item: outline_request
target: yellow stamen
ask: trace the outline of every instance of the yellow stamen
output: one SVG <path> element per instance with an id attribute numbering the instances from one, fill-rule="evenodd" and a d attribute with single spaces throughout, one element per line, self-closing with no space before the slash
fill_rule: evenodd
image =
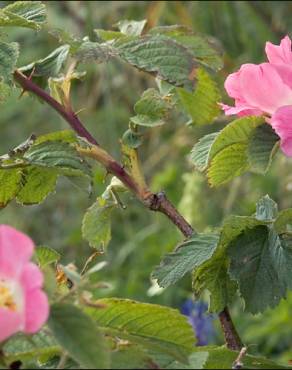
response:
<path id="1" fill-rule="evenodd" d="M 12 294 L 8 287 L 7 287 L 4 285 L 0 285 L 0 308 L 5 308 L 11 311 L 15 311 L 17 310 L 17 306 L 15 302 Z"/>

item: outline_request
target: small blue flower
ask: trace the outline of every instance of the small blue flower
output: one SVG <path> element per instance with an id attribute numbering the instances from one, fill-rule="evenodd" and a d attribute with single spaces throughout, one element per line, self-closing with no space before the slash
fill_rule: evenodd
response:
<path id="1" fill-rule="evenodd" d="M 187 299 L 183 304 L 181 308 L 181 312 L 188 317 L 188 319 L 194 330 L 195 334 L 197 338 L 197 346 L 202 346 L 207 345 L 214 336 L 215 332 L 213 324 L 214 316 L 207 313 L 208 306 L 205 302 L 201 301 L 194 302 L 192 299 Z"/>

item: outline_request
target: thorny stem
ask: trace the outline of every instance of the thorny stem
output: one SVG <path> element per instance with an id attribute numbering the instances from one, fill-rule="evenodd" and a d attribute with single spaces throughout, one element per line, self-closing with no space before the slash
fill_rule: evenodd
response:
<path id="1" fill-rule="evenodd" d="M 67 110 L 56 100 L 52 97 L 44 90 L 34 83 L 31 79 L 27 77 L 18 70 L 14 71 L 14 77 L 15 81 L 19 83 L 22 87 L 24 91 L 29 91 L 31 92 L 43 100 L 62 116 L 72 128 L 78 135 L 85 138 L 92 144 L 98 146 L 98 142 L 94 138 L 87 130 L 73 111 Z"/>
<path id="2" fill-rule="evenodd" d="M 167 216 L 174 225 L 176 225 L 185 237 L 189 237 L 196 232 L 167 198 L 163 192 L 156 194 L 152 193 L 146 188 L 141 187 L 129 173 L 108 153 L 103 149 L 99 145 L 93 137 L 86 129 L 73 111 L 69 111 L 64 107 L 45 91 L 38 86 L 29 78 L 24 75 L 20 71 L 16 70 L 14 76 L 15 81 L 19 83 L 23 89 L 36 95 L 48 104 L 64 118 L 78 135 L 86 139 L 90 143 L 94 145 L 89 148 L 78 147 L 77 149 L 81 155 L 91 158 L 102 164 L 108 172 L 119 178 L 128 189 L 135 194 L 140 201 L 149 209 L 153 211 L 157 211 Z M 232 350 L 236 350 L 240 351 L 243 345 L 232 321 L 228 308 L 226 307 L 219 315 L 220 321 L 224 335 L 227 347 Z"/>

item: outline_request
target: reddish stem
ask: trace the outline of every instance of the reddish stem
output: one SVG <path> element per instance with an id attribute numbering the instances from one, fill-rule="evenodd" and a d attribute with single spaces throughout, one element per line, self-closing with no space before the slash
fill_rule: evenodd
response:
<path id="1" fill-rule="evenodd" d="M 19 83 L 25 91 L 31 92 L 43 100 L 62 116 L 79 136 L 86 138 L 94 147 L 90 149 L 79 149 L 80 153 L 89 157 L 93 158 L 104 165 L 107 170 L 122 181 L 125 186 L 129 189 L 151 210 L 160 212 L 164 214 L 170 219 L 173 224 L 177 226 L 185 237 L 189 237 L 196 232 L 189 223 L 184 218 L 162 192 L 157 194 L 151 193 L 148 189 L 140 188 L 134 178 L 116 161 L 104 150 L 98 144 L 91 134 L 87 131 L 74 112 L 66 110 L 65 108 L 45 91 L 38 86 L 29 78 L 24 75 L 20 71 L 16 70 L 14 74 L 15 81 Z M 243 346 L 239 336 L 232 321 L 228 308 L 226 307 L 219 315 L 219 319 L 222 327 L 227 347 L 232 350 L 240 350 Z"/>
<path id="2" fill-rule="evenodd" d="M 15 81 L 19 83 L 22 87 L 24 91 L 29 91 L 31 92 L 43 100 L 62 116 L 72 128 L 78 135 L 85 138 L 94 145 L 99 145 L 95 138 L 91 135 L 80 121 L 76 114 L 72 111 L 67 110 L 56 100 L 32 81 L 31 78 L 28 78 L 17 69 L 14 73 L 14 77 Z"/>

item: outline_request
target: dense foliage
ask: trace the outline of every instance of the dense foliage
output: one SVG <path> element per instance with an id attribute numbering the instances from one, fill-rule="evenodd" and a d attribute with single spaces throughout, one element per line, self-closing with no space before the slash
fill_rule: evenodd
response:
<path id="1" fill-rule="evenodd" d="M 262 115 L 226 119 L 218 103 L 229 100 L 223 90 L 224 77 L 244 62 L 257 62 L 262 59 L 265 40 L 277 42 L 292 28 L 285 14 L 291 6 L 285 2 L 162 2 L 56 2 L 21 1 L 3 3 L 0 13 L 0 96 L 1 102 L 0 221 L 23 230 L 34 239 L 37 245 L 33 259 L 45 276 L 45 290 L 50 302 L 50 314 L 47 324 L 32 337 L 21 333 L 6 339 L 0 346 L 0 367 L 8 368 L 288 368 L 291 354 L 292 264 L 291 227 L 292 223 L 290 161 L 279 149 L 279 137 Z"/>

